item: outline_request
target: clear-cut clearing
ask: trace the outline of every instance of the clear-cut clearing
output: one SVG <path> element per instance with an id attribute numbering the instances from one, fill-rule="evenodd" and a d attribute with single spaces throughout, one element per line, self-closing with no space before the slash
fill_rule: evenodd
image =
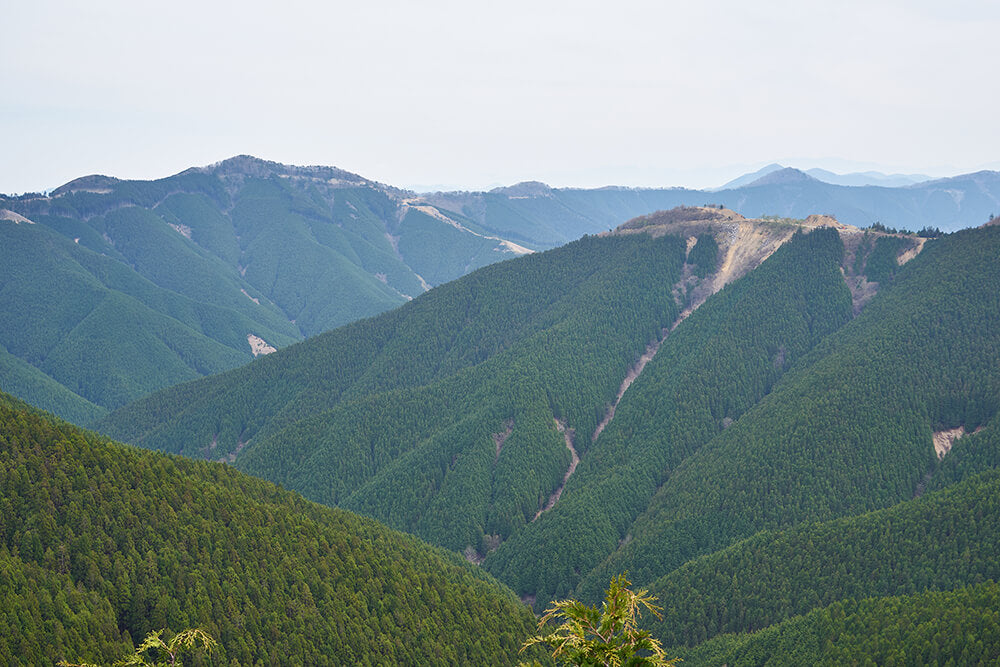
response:
<path id="1" fill-rule="evenodd" d="M 720 261 L 715 272 L 700 280 L 694 278 L 687 266 L 681 281 L 675 287 L 675 295 L 683 294 L 685 285 L 690 286 L 689 303 L 669 329 L 664 329 L 659 339 L 651 343 L 627 373 L 620 386 L 615 399 L 591 437 L 594 442 L 614 417 L 615 411 L 624 394 L 656 354 L 667 335 L 711 296 L 759 266 L 798 231 L 829 226 L 837 230 L 845 244 L 845 265 L 851 267 L 856 253 L 865 235 L 885 236 L 891 234 L 867 231 L 841 223 L 831 216 L 813 214 L 802 220 L 766 218 L 762 219 L 748 219 L 730 209 L 706 207 L 680 207 L 639 217 L 624 224 L 610 234 L 648 233 L 655 238 L 669 233 L 686 237 L 687 253 L 697 244 L 697 234 L 711 233 L 718 244 Z M 877 284 L 868 282 L 863 275 L 850 274 L 843 270 L 846 284 L 851 293 L 854 313 L 858 313 L 877 293 Z M 908 248 L 898 256 L 897 263 L 902 265 L 920 253 L 927 239 L 917 236 L 915 245 Z"/>
<path id="2" fill-rule="evenodd" d="M 955 428 L 934 432 L 932 436 L 933 445 L 938 459 L 942 459 L 945 455 L 949 453 L 957 440 L 968 433 L 963 426 L 959 426 Z M 978 433 L 984 427 L 978 427 L 973 433 Z"/>
<path id="3" fill-rule="evenodd" d="M 918 255 L 922 250 L 928 238 L 920 237 L 916 237 L 916 245 L 902 252 L 897 258 L 897 265 L 903 265 Z"/>
<path id="4" fill-rule="evenodd" d="M 13 211 L 6 209 L 0 209 L 0 220 L 7 220 L 19 224 L 23 223 L 30 224 L 35 224 L 33 221 Z"/>
<path id="5" fill-rule="evenodd" d="M 275 352 L 276 348 L 267 343 L 265 340 L 253 334 L 248 334 L 247 339 L 254 357 L 265 355 Z"/>
<path id="6" fill-rule="evenodd" d="M 653 358 L 668 335 L 711 296 L 733 281 L 745 275 L 765 261 L 800 228 L 827 226 L 847 228 L 828 216 L 812 216 L 796 224 L 747 219 L 732 210 L 706 207 L 683 207 L 637 219 L 619 228 L 615 233 L 647 232 L 655 238 L 667 234 L 677 234 L 687 237 L 687 253 L 697 244 L 697 234 L 711 233 L 719 247 L 720 264 L 715 272 L 700 280 L 693 277 L 687 267 L 681 281 L 675 288 L 676 295 L 682 293 L 684 284 L 694 281 L 689 304 L 668 329 L 663 330 L 658 340 L 651 343 L 627 373 L 620 386 L 614 401 L 592 435 L 592 442 L 596 440 L 613 418 L 617 407 L 627 390 Z"/>
<path id="7" fill-rule="evenodd" d="M 188 239 L 192 239 L 192 230 L 189 226 L 182 224 L 167 223 L 168 225 L 183 236 Z"/>

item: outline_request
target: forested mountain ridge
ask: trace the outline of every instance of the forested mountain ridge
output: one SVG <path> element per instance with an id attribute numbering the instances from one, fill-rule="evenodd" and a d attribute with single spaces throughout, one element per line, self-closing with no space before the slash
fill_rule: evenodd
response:
<path id="1" fill-rule="evenodd" d="M 84 177 L 58 188 L 48 196 L 30 195 L 0 200 L 0 387 L 83 423 L 153 390 L 230 368 L 301 338 L 395 307 L 429 288 L 483 265 L 530 251 L 485 232 L 474 223 L 412 199 L 409 194 L 332 167 L 291 167 L 244 156 L 154 181 L 126 181 L 105 177 Z"/>
<path id="2" fill-rule="evenodd" d="M 570 595 L 594 602 L 610 576 L 623 571 L 661 596 L 669 627 L 650 625 L 672 644 L 706 644 L 685 654 L 694 663 L 745 656 L 752 665 L 774 657 L 794 662 L 794 637 L 810 637 L 810 660 L 822 662 L 870 648 L 852 629 L 879 617 L 878 650 L 897 659 L 903 637 L 918 637 L 922 654 L 989 661 L 998 643 L 991 634 L 998 531 L 994 525 L 1000 397 L 1000 227 L 993 225 L 931 239 L 853 228 L 830 218 L 748 220 L 728 209 L 698 206 L 643 216 L 615 231 L 478 270 L 391 311 L 290 346 L 243 367 L 162 391 L 118 410 L 101 424 L 106 431 L 147 447 L 223 460 L 325 503 L 361 512 L 465 555 L 535 604 Z M 923 604 L 958 615 L 965 642 L 946 642 L 918 609 Z M 763 629 L 763 633 L 735 637 L 724 633 Z"/>
<path id="3" fill-rule="evenodd" d="M 594 431 L 603 405 L 610 402 L 628 367 L 679 313 L 671 291 L 682 275 L 686 243 L 677 237 L 637 237 L 587 238 L 551 252 L 494 265 L 436 289 L 393 312 L 333 331 L 221 376 L 167 390 L 116 413 L 103 426 L 140 444 L 211 456 L 241 451 L 235 464 L 303 491 L 309 497 L 353 507 L 366 498 L 367 512 L 456 549 L 483 549 L 488 535 L 505 536 L 528 521 L 559 485 L 571 458 L 553 420 L 559 419 Z"/>
<path id="4" fill-rule="evenodd" d="M 218 464 L 192 461 L 123 446 L 38 412 L 0 392 L 0 616 L 0 660 L 11 665 L 38 665 L 62 660 L 108 663 L 131 650 L 151 629 L 201 627 L 221 643 L 211 664 L 515 664 L 522 640 L 534 629 L 534 617 L 507 589 L 455 556 L 350 513 L 314 505 L 291 493 Z"/>
<path id="5" fill-rule="evenodd" d="M 280 347 L 294 341 L 300 334 L 272 308 L 257 307 L 231 285 L 240 299 L 234 303 L 218 304 L 156 285 L 115 258 L 92 251 L 40 224 L 0 224 L 0 260 L 5 268 L 0 302 L 2 387 L 78 421 L 86 422 L 139 396 L 168 385 L 237 366 L 253 358 L 247 335 L 258 336 Z M 49 398 L 38 390 L 45 382 L 58 387 Z M 168 236 L 161 241 L 167 248 L 173 239 Z"/>
<path id="6" fill-rule="evenodd" d="M 689 667 L 797 667 L 801 665 L 833 666 L 848 664 L 871 665 L 995 665 L 1000 658 L 1000 585 L 991 581 L 953 591 L 930 591 L 908 596 L 844 600 L 753 633 L 721 636 L 687 651 L 677 651 Z"/>
<path id="7" fill-rule="evenodd" d="M 790 229 L 777 230 L 790 240 L 754 270 L 705 301 L 703 305 L 668 334 L 655 355 L 618 403 L 612 421 L 595 439 L 556 507 L 489 557 L 484 565 L 521 593 L 546 599 L 570 594 L 583 577 L 618 547 L 633 521 L 647 508 L 655 493 L 683 461 L 769 393 L 781 376 L 826 335 L 850 319 L 850 295 L 839 269 L 844 247 L 833 228 L 793 234 Z"/>
<path id="8" fill-rule="evenodd" d="M 915 239 L 852 230 L 826 217 L 800 221 L 751 221 L 725 209 L 691 208 L 651 216 L 613 234 L 585 238 L 558 249 L 487 267 L 434 290 L 395 311 L 338 329 L 230 372 L 163 391 L 114 413 L 100 428 L 134 444 L 197 456 L 234 460 L 237 467 L 298 490 L 311 499 L 359 511 L 479 560 L 504 543 L 484 564 L 526 594 L 554 595 L 569 592 L 584 572 L 581 563 L 567 565 L 576 575 L 555 574 L 568 560 L 528 557 L 550 548 L 574 552 L 572 544 L 549 540 L 549 548 L 517 535 L 552 536 L 541 527 L 558 525 L 576 488 L 602 489 L 613 476 L 672 466 L 767 393 L 778 378 L 824 336 L 851 318 L 851 296 L 843 275 L 844 245 L 838 231 L 874 242 L 856 245 L 860 259 L 847 268 L 862 268 L 882 238 L 916 246 Z M 624 425 L 644 417 L 626 407 L 623 379 L 645 373 L 637 362 L 644 355 L 666 369 L 684 407 L 676 418 L 696 425 L 691 441 L 664 459 L 653 439 L 640 446 L 628 465 L 608 467 L 602 442 L 623 442 Z M 636 495 L 586 556 L 589 570 L 606 555 L 654 492 L 660 472 L 640 484 L 625 482 Z M 733 372 L 746 377 L 745 393 L 714 405 L 704 403 L 713 382 L 727 387 Z M 734 348 L 731 339 L 756 326 L 758 332 Z M 569 476 L 574 455 L 580 456 L 580 468 Z M 710 377 L 700 368 L 714 359 Z"/>
<path id="9" fill-rule="evenodd" d="M 417 194 L 375 182 L 335 167 L 295 167 L 243 156 L 153 181 L 129 181 L 103 176 L 83 176 L 45 195 L 0 196 L 0 248 L 29 248 L 24 258 L 0 261 L 0 334 L 0 387 L 76 421 L 89 424 L 106 412 L 153 390 L 233 367 L 295 340 L 389 309 L 422 292 L 489 263 L 609 230 L 633 217 L 677 206 L 719 202 L 747 216 L 803 217 L 820 210 L 861 228 L 876 225 L 914 229 L 931 225 L 950 230 L 979 223 L 1000 210 L 1000 179 L 989 171 L 898 188 L 834 186 L 802 175 L 717 191 L 612 187 L 588 190 L 525 183 L 489 191 Z M 43 332 L 36 343 L 26 345 L 23 331 Z M 59 245 L 54 236 L 65 240 L 55 253 L 41 250 Z"/>
<path id="10" fill-rule="evenodd" d="M 848 515 L 895 504 L 914 496 L 937 461 L 931 432 L 962 426 L 971 432 L 996 414 L 1000 389 L 1000 303 L 996 297 L 1000 279 L 994 265 L 1000 243 L 1000 229 L 989 227 L 954 234 L 928 243 L 918 257 L 900 268 L 890 285 L 847 325 L 827 337 L 773 388 L 772 392 L 680 465 L 628 531 L 615 553 L 589 575 L 580 592 L 593 597 L 607 571 L 629 570 L 637 581 L 648 583 L 697 555 L 715 550 L 759 530 Z"/>
<path id="11" fill-rule="evenodd" d="M 948 590 L 989 580 L 1000 581 L 1000 507 L 1000 473 L 994 469 L 942 490 L 874 512 L 817 523 L 804 523 L 781 531 L 764 531 L 719 551 L 694 559 L 653 583 L 650 590 L 667 602 L 663 619 L 651 619 L 647 625 L 667 644 L 696 645 L 719 634 L 754 631 L 842 599 L 911 594 L 926 590 Z"/>

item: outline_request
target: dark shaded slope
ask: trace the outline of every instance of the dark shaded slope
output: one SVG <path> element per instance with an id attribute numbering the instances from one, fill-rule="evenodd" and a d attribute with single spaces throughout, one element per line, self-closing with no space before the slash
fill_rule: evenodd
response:
<path id="1" fill-rule="evenodd" d="M 119 657 L 123 647 L 154 629 L 202 626 L 220 641 L 219 664 L 456 664 L 514 663 L 521 642 L 534 626 L 534 618 L 506 589 L 452 556 L 349 513 L 324 508 L 221 465 L 188 461 L 125 447 L 29 410 L 0 394 L 0 592 L 5 602 L 1 613 L 11 622 L 0 641 L 0 655 L 6 664 L 36 664 L 41 656 L 106 661 Z"/>
<path id="2" fill-rule="evenodd" d="M 1000 585 L 990 582 L 951 592 L 929 592 L 916 595 L 840 602 L 749 635 L 719 637 L 683 654 L 685 665 L 729 667 L 862 664 L 885 665 L 915 664 L 974 665 L 994 665 L 1000 658 Z"/>
<path id="3" fill-rule="evenodd" d="M 900 269 L 891 288 L 884 290 L 855 320 L 824 341 L 760 403 L 688 459 L 667 478 L 647 510 L 629 529 L 629 539 L 581 585 L 579 592 L 593 597 L 611 572 L 629 571 L 637 582 L 648 583 L 699 554 L 709 552 L 760 529 L 853 514 L 890 505 L 912 497 L 936 462 L 930 432 L 963 424 L 970 431 L 996 413 L 1000 386 L 1000 274 L 994 268 L 1000 242 L 998 228 L 965 231 L 929 243 L 920 255 Z"/>
<path id="4" fill-rule="evenodd" d="M 947 590 L 1000 577 L 1000 473 L 994 470 L 945 490 L 872 513 L 821 523 L 807 523 L 779 532 L 763 532 L 716 553 L 698 558 L 653 583 L 650 590 L 665 602 L 662 621 L 650 620 L 649 629 L 666 644 L 697 644 L 718 634 L 754 631 L 843 599 L 909 594 L 931 589 Z"/>

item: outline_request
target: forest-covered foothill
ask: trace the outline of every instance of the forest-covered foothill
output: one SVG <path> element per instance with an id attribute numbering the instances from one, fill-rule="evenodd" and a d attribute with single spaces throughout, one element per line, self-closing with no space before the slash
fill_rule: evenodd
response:
<path id="1" fill-rule="evenodd" d="M 102 424 L 107 431 L 136 443 L 214 459 L 235 455 L 235 465 L 321 501 L 367 514 L 473 559 L 540 609 L 551 599 L 573 596 L 593 603 L 611 577 L 623 572 L 661 597 L 667 620 L 650 626 L 670 645 L 699 645 L 719 656 L 736 644 L 727 633 L 763 630 L 791 635 L 829 609 L 851 618 L 867 618 L 854 601 L 875 596 L 899 614 L 885 621 L 899 648 L 915 597 L 939 590 L 949 595 L 996 578 L 996 485 L 1000 342 L 1000 228 L 988 227 L 929 239 L 915 259 L 899 260 L 917 242 L 872 232 L 848 257 L 837 231 L 822 228 L 797 234 L 755 270 L 718 292 L 681 322 L 676 287 L 684 281 L 712 279 L 725 249 L 723 241 L 640 234 L 588 237 L 559 249 L 482 269 L 381 316 L 343 327 L 239 369 L 167 390 L 117 412 Z M 635 359 L 662 338 L 659 349 L 615 406 L 614 418 L 593 438 Z M 879 293 L 856 315 L 844 274 L 867 276 Z M 931 434 L 961 427 L 966 433 L 942 460 L 935 453 Z M 976 596 L 933 598 L 934 604 L 959 605 L 980 625 Z M 570 460 L 566 434 L 581 462 L 561 488 Z M 954 657 L 953 645 L 934 641 L 931 650 Z M 989 656 L 994 644 L 984 635 L 981 654 Z M 559 502 L 539 514 L 558 488 Z M 829 660 L 823 639 L 817 661 Z"/>
<path id="2" fill-rule="evenodd" d="M 841 239 L 830 228 L 797 234 L 758 268 L 719 292 L 673 329 L 616 407 L 613 420 L 591 441 L 631 363 L 678 320 L 673 288 L 684 270 L 700 272 L 698 247 L 712 248 L 701 238 L 686 255 L 684 238 L 638 234 L 583 239 L 557 250 L 482 269 L 385 315 L 341 328 L 235 371 L 170 389 L 118 412 L 102 424 L 109 433 L 141 445 L 214 458 L 237 453 L 236 466 L 301 492 L 311 499 L 365 513 L 453 550 L 481 559 L 492 574 L 539 602 L 574 594 L 592 601 L 610 577 L 626 570 L 639 584 L 648 585 L 687 562 L 765 529 L 784 529 L 804 521 L 827 520 L 891 506 L 938 482 L 930 432 L 963 425 L 971 433 L 997 413 L 1000 306 L 996 270 L 997 230 L 989 227 L 930 240 L 920 254 L 885 277 L 879 295 L 853 320 Z M 565 423 L 581 461 L 552 510 L 538 514 L 561 484 L 571 458 L 558 425 Z M 874 236 L 861 267 L 876 272 L 881 257 L 905 249 L 891 237 Z M 940 465 L 942 475 L 969 475 L 952 467 L 969 454 L 953 454 Z M 976 460 L 990 460 L 987 446 Z"/>
<path id="3" fill-rule="evenodd" d="M 60 660 L 108 662 L 125 654 L 152 629 L 201 627 L 220 642 L 211 664 L 478 664 L 515 662 L 522 642 L 534 628 L 534 616 L 509 590 L 457 557 L 351 513 L 317 506 L 292 493 L 219 464 L 193 461 L 123 446 L 36 411 L 0 393 L 0 625 L 0 662 L 35 666 Z"/>

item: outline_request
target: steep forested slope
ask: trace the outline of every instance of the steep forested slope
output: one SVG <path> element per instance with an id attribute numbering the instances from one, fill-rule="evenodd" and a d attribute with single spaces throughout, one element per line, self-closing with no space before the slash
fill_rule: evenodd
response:
<path id="1" fill-rule="evenodd" d="M 993 418 L 1000 389 L 1000 278 L 994 268 L 1000 228 L 977 229 L 918 244 L 912 239 L 819 227 L 829 221 L 754 223 L 727 211 L 686 209 L 638 221 L 620 234 L 583 239 L 560 249 L 485 268 L 390 313 L 342 328 L 230 372 L 170 389 L 118 411 L 102 424 L 109 432 L 138 444 L 213 458 L 230 457 L 238 467 L 303 492 L 308 498 L 366 513 L 475 559 L 523 596 L 596 598 L 612 575 L 626 570 L 639 585 L 649 585 L 697 556 L 715 552 L 756 533 L 888 507 L 995 465 Z M 939 466 L 930 435 L 960 426 L 972 433 Z M 680 310 L 766 258 L 764 263 L 681 317 Z M 850 294 L 868 277 L 864 300 Z"/>
<path id="2" fill-rule="evenodd" d="M 482 232 L 475 223 L 456 214 L 446 215 L 428 205 L 410 205 L 404 193 L 333 168 L 295 168 L 244 157 L 156 181 L 142 182 L 93 177 L 76 180 L 51 194 L 0 199 L 0 343 L 10 354 L 99 408 L 114 408 L 157 389 L 244 364 L 261 352 L 394 307 L 434 285 L 527 250 Z M 76 398 L 54 396 L 45 377 L 7 363 L 0 387 L 34 399 L 67 418 L 94 417 L 94 408 Z"/>
<path id="3" fill-rule="evenodd" d="M 164 392 L 114 414 L 102 428 L 140 445 L 213 456 L 242 451 L 236 465 L 302 491 L 310 498 L 358 509 L 453 548 L 485 550 L 487 540 L 504 538 L 531 520 L 560 484 L 572 457 L 554 420 L 562 420 L 582 432 L 592 432 L 630 364 L 679 314 L 671 291 L 682 273 L 686 242 L 676 237 L 633 236 L 584 239 L 549 253 L 486 268 L 374 320 L 360 322 L 280 352 L 243 369 Z"/>
<path id="4" fill-rule="evenodd" d="M 110 662 L 153 629 L 203 627 L 221 642 L 217 664 L 499 664 L 516 662 L 519 645 L 534 626 L 533 617 L 506 589 L 456 558 L 364 518 L 319 506 L 222 465 L 190 461 L 125 447 L 34 411 L 0 393 L 0 620 L 0 659 L 6 664 L 38 664 L 63 658 Z"/>
<path id="5" fill-rule="evenodd" d="M 652 592 L 665 602 L 662 621 L 651 620 L 648 627 L 667 644 L 696 644 L 718 634 L 753 631 L 843 599 L 910 594 L 930 589 L 947 590 L 1000 577 L 1000 472 L 993 470 L 947 489 L 876 512 L 819 523 L 806 523 L 781 531 L 762 532 L 720 551 L 693 560 L 651 585 Z"/>
<path id="6" fill-rule="evenodd" d="M 234 304 L 212 304 L 211 294 L 184 296 L 137 275 L 122 262 L 76 244 L 40 224 L 15 224 L 0 222 L 0 262 L 4 267 L 0 292 L 0 345 L 23 363 L 3 375 L 0 386 L 38 400 L 41 405 L 70 417 L 93 419 L 99 407 L 114 408 L 159 388 L 230 368 L 253 359 L 246 335 L 253 333 L 279 346 L 294 341 L 298 333 L 274 312 L 264 310 L 256 314 L 243 307 L 244 297 Z M 76 394 L 75 404 L 90 403 L 88 412 L 76 407 L 72 398 L 44 394 L 45 385 L 59 383 L 67 393 Z M 197 282 L 205 277 L 192 270 Z"/>
<path id="7" fill-rule="evenodd" d="M 835 231 L 827 229 L 796 235 L 757 269 L 714 296 L 670 333 L 651 362 L 622 398 L 607 429 L 601 433 L 569 483 L 557 506 L 488 558 L 486 566 L 520 592 L 543 598 L 564 596 L 621 541 L 633 520 L 647 507 L 655 491 L 681 462 L 761 399 L 789 367 L 821 339 L 850 319 L 850 296 L 839 270 L 844 248 Z"/>
<path id="8" fill-rule="evenodd" d="M 1000 229 L 989 227 L 955 234 L 927 244 L 922 253 L 899 270 L 893 282 L 855 320 L 824 340 L 775 386 L 773 392 L 677 467 L 664 482 L 649 506 L 628 530 L 628 538 L 581 586 L 580 593 L 594 596 L 609 572 L 628 570 L 638 582 L 647 583 L 701 553 L 712 551 L 763 528 L 789 526 L 798 522 L 859 513 L 909 499 L 923 487 L 924 477 L 936 467 L 931 431 L 962 426 L 971 431 L 996 414 L 1000 385 L 1000 274 L 994 268 L 1000 242 Z"/>
<path id="9" fill-rule="evenodd" d="M 683 652 L 684 664 L 690 667 L 727 667 L 823 665 L 995 665 L 1000 658 L 1000 586 L 989 582 L 951 592 L 931 592 L 910 596 L 843 601 L 752 634 L 719 637 L 689 652 Z"/>
<path id="10" fill-rule="evenodd" d="M 1000 182 L 995 172 L 982 172 L 900 188 L 835 186 L 790 169 L 744 187 L 713 192 L 679 189 L 606 188 L 585 190 L 526 183 L 485 192 L 438 193 L 419 196 L 331 167 L 294 167 L 243 156 L 154 181 L 125 181 L 96 175 L 77 179 L 44 196 L 36 193 L 13 197 L 0 195 L 0 249 L 25 243 L 8 237 L 33 221 L 76 245 L 39 258 L 36 244 L 22 261 L 0 263 L 0 309 L 17 313 L 6 321 L 50 329 L 42 344 L 59 347 L 44 365 L 45 351 L 21 350 L 15 325 L 0 331 L 0 346 L 80 397 L 55 396 L 49 382 L 38 374 L 6 364 L 0 387 L 34 399 L 67 418 L 93 417 L 95 403 L 98 413 L 156 389 L 248 361 L 254 354 L 394 307 L 432 287 L 499 260 L 569 242 L 587 233 L 604 232 L 633 217 L 676 206 L 719 202 L 748 216 L 802 217 L 815 212 L 831 213 L 844 222 L 864 227 L 875 223 L 909 229 L 934 225 L 949 230 L 983 222 L 998 209 Z M 138 278 L 172 294 L 151 298 L 136 294 Z M 81 265 L 85 297 L 76 308 L 63 306 L 78 294 Z M 157 361 L 144 366 L 139 350 L 150 349 Z M 97 265 L 85 248 L 119 266 Z M 51 240 L 35 235 L 32 242 L 52 247 Z M 115 298 L 95 299 L 107 287 Z M 108 375 L 116 378 L 106 386 L 98 386 Z M 51 308 L 31 307 L 52 299 Z M 121 299 L 119 291 L 139 300 Z"/>
<path id="11" fill-rule="evenodd" d="M 0 344 L 0 388 L 51 411 L 57 412 L 66 419 L 79 424 L 89 424 L 99 419 L 106 414 L 106 410 L 71 391 L 55 380 L 18 357 L 11 354 Z"/>

